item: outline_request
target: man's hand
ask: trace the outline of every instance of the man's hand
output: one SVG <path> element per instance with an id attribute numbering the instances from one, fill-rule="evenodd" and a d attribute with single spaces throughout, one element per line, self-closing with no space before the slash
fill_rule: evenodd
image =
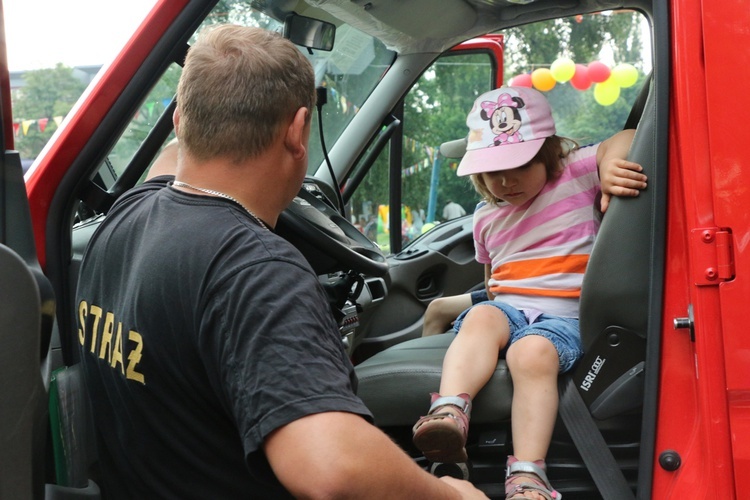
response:
<path id="1" fill-rule="evenodd" d="M 467 481 L 461 480 L 448 476 L 444 476 L 439 478 L 447 483 L 461 494 L 461 498 L 466 499 L 487 499 L 488 497 L 471 483 Z"/>
<path id="2" fill-rule="evenodd" d="M 639 164 L 617 158 L 610 158 L 603 161 L 600 167 L 600 177 L 602 193 L 601 206 L 601 210 L 603 213 L 607 211 L 611 196 L 626 196 L 633 197 L 638 196 L 639 192 L 647 187 L 647 176 L 641 173 L 643 169 Z"/>

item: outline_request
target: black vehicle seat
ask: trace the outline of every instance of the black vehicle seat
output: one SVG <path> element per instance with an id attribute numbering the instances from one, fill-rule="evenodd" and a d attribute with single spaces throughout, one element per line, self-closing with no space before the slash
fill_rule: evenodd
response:
<path id="1" fill-rule="evenodd" d="M 595 417 L 606 418 L 641 406 L 643 387 L 642 369 L 645 356 L 645 342 L 653 252 L 651 247 L 654 228 L 654 180 L 649 173 L 654 172 L 656 148 L 654 141 L 655 104 L 653 92 L 650 92 L 629 155 L 630 159 L 641 164 L 649 178 L 649 187 L 636 198 L 613 198 L 603 222 L 584 279 L 581 300 L 581 334 L 586 354 L 572 375 Z M 444 353 L 455 335 L 448 334 L 414 339 L 382 351 L 355 367 L 359 382 L 358 394 L 373 413 L 378 426 L 411 426 L 429 407 L 429 393 L 438 391 Z M 512 384 L 505 360 L 499 360 L 494 376 L 475 398 L 472 415 L 473 424 L 495 424 L 509 421 L 512 395 Z M 580 388 L 592 368 L 597 372 L 584 391 Z"/>

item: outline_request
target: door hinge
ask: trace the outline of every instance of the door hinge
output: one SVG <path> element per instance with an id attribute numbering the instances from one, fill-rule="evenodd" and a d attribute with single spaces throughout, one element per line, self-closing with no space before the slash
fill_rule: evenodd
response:
<path id="1" fill-rule="evenodd" d="M 692 262 L 693 277 L 695 284 L 699 286 L 716 285 L 722 282 L 732 280 L 735 276 L 735 269 L 733 257 L 733 239 L 731 229 L 711 227 L 713 228 L 699 228 L 691 230 Z"/>

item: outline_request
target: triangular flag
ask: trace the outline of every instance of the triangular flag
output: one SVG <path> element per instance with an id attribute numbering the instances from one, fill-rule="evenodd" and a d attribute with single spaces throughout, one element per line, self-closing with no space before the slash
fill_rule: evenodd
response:
<path id="1" fill-rule="evenodd" d="M 61 116 L 56 116 L 52 118 L 54 119 L 53 120 L 58 127 L 64 118 Z"/>
<path id="2" fill-rule="evenodd" d="M 36 120 L 24 120 L 23 122 L 22 120 L 22 125 L 23 135 L 26 136 L 28 132 L 29 128 L 35 121 Z"/>
<path id="3" fill-rule="evenodd" d="M 19 122 L 13 122 L 13 126 L 14 136 L 17 137 L 18 137 L 19 132 L 21 125 Z"/>
<path id="4" fill-rule="evenodd" d="M 49 120 L 48 118 L 44 118 L 37 120 L 40 132 L 44 132 L 46 128 L 47 124 Z"/>

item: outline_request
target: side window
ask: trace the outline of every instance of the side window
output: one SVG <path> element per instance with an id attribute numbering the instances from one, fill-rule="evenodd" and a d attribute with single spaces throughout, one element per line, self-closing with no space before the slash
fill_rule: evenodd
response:
<path id="1" fill-rule="evenodd" d="M 483 92 L 493 88 L 498 70 L 495 62 L 488 52 L 453 52 L 440 57 L 418 80 L 404 99 L 402 133 L 396 140 L 401 140 L 400 162 L 401 168 L 401 223 L 400 248 L 404 247 L 424 232 L 444 220 L 443 209 L 449 201 L 458 202 L 467 214 L 472 212 L 478 198 L 469 180 L 455 176 L 457 161 L 443 157 L 438 151 L 443 142 L 459 139 L 466 135 L 465 117 L 475 98 Z M 392 249 L 389 223 L 392 194 L 389 171 L 394 151 L 385 148 L 351 198 L 349 206 L 352 218 L 361 230 L 387 253 L 401 249 Z"/>
<path id="2" fill-rule="evenodd" d="M 110 162 L 118 176 L 124 171 L 143 142 L 148 134 L 154 127 L 158 119 L 160 119 L 170 104 L 176 92 L 177 85 L 182 69 L 178 64 L 172 64 L 162 76 L 160 80 L 148 95 L 109 155 Z"/>

